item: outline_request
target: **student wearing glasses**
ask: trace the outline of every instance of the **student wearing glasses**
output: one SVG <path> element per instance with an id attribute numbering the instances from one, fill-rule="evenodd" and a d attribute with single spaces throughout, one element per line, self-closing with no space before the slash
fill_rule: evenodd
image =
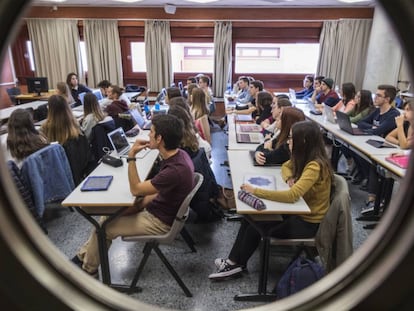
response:
<path id="1" fill-rule="evenodd" d="M 294 203 L 302 196 L 312 213 L 301 215 L 283 215 L 283 221 L 271 221 L 257 223 L 271 236 L 279 238 L 307 238 L 314 237 L 324 216 L 329 208 L 331 188 L 333 177 L 330 161 L 326 153 L 324 141 L 319 127 L 316 123 L 309 121 L 302 121 L 294 124 L 288 139 L 289 148 L 291 153 L 291 159 L 283 164 L 281 172 L 283 178 L 289 186 L 289 190 L 279 190 L 271 191 L 253 187 L 247 184 L 242 184 L 240 188 L 258 197 L 279 202 Z M 217 271 L 208 277 L 216 280 L 231 276 L 237 275 L 247 268 L 247 262 L 260 243 L 261 236 L 254 227 L 245 220 L 243 220 L 234 244 L 227 259 L 218 258 L 214 261 Z"/>

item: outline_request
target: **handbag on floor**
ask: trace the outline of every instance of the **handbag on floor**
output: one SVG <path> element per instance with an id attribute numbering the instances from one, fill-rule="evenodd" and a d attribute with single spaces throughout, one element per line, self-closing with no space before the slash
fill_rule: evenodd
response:
<path id="1" fill-rule="evenodd" d="M 234 195 L 233 189 L 222 187 L 224 186 L 218 185 L 218 192 L 217 203 L 222 209 L 227 210 L 235 210 L 236 208 L 235 196 Z"/>

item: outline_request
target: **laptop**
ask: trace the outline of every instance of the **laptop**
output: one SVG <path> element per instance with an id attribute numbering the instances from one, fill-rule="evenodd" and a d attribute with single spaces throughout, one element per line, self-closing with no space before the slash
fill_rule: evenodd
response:
<path id="1" fill-rule="evenodd" d="M 336 119 L 335 112 L 331 109 L 333 108 L 327 105 L 324 105 L 324 113 L 327 121 L 328 121 L 335 124 L 336 122 L 337 124 Z"/>
<path id="2" fill-rule="evenodd" d="M 99 101 L 103 99 L 103 96 L 100 89 L 98 90 L 94 90 L 93 93 L 97 99 Z"/>
<path id="3" fill-rule="evenodd" d="M 254 150 L 250 150 L 249 153 L 251 157 L 253 165 L 256 166 L 281 166 L 281 164 L 266 163 L 262 165 L 261 165 L 256 162 L 255 155 L 256 151 Z"/>
<path id="4" fill-rule="evenodd" d="M 86 94 L 86 92 L 83 92 L 78 94 L 79 100 L 81 101 L 82 107 L 84 104 L 84 98 Z"/>
<path id="5" fill-rule="evenodd" d="M 291 101 L 293 105 L 300 104 L 306 104 L 308 101 L 305 99 L 297 99 L 296 97 L 296 93 L 294 89 L 290 88 L 289 89 L 289 93 L 290 101 Z"/>
<path id="6" fill-rule="evenodd" d="M 126 157 L 130 149 L 130 145 L 127 139 L 127 137 L 122 127 L 120 127 L 116 129 L 107 134 L 109 140 L 113 148 L 116 152 L 119 157 Z"/>
<path id="7" fill-rule="evenodd" d="M 131 115 L 139 127 L 144 130 L 149 130 L 151 127 L 152 123 L 150 120 L 146 120 L 137 109 L 131 109 L 130 112 Z"/>
<path id="8" fill-rule="evenodd" d="M 361 130 L 362 129 L 352 127 L 352 124 L 349 117 L 346 113 L 339 111 L 336 112 L 337 122 L 338 124 L 340 129 L 353 135 L 372 135 L 368 133 Z"/>
<path id="9" fill-rule="evenodd" d="M 250 143 L 257 144 L 261 143 L 261 139 L 260 138 L 261 134 L 259 133 L 236 133 L 236 139 L 237 143 Z"/>

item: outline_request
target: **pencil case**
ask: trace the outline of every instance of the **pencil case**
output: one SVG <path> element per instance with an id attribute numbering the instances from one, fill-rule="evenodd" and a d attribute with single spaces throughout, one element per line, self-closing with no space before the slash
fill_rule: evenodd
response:
<path id="1" fill-rule="evenodd" d="M 243 190 L 240 190 L 238 193 L 238 199 L 242 201 L 255 209 L 260 211 L 266 209 L 266 205 L 265 204 L 262 200 L 255 196 Z"/>

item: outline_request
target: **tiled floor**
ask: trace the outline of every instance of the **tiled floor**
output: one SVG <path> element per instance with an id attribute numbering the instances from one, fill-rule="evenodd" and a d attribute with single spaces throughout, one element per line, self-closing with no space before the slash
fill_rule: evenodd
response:
<path id="1" fill-rule="evenodd" d="M 258 251 L 248 263 L 249 273 L 245 273 L 241 278 L 233 279 L 223 282 L 211 282 L 207 276 L 215 270 L 213 262 L 216 257 L 226 257 L 231 247 L 240 223 L 223 220 L 208 224 L 188 224 L 186 227 L 196 242 L 197 253 L 191 253 L 187 245 L 180 239 L 172 246 L 161 246 L 162 250 L 180 275 L 193 294 L 193 298 L 187 298 L 155 254 L 150 256 L 139 283 L 143 289 L 142 293 L 131 295 L 136 299 L 162 307 L 183 310 L 235 310 L 253 307 L 262 303 L 242 302 L 236 302 L 233 298 L 236 293 L 254 292 L 257 288 L 258 272 Z M 70 212 L 64 209 L 48 210 L 47 224 L 50 240 L 70 259 L 81 245 L 88 237 L 91 227 L 84 218 L 75 212 Z M 109 256 L 112 278 L 115 283 L 129 283 L 142 256 L 142 244 L 134 243 L 128 243 L 116 240 L 110 249 Z M 217 126 L 212 129 L 213 151 L 213 160 L 212 167 L 219 183 L 231 188 L 231 182 L 226 167 L 220 164 L 227 159 L 226 154 L 227 135 Z M 290 249 L 271 250 L 274 254 L 271 259 L 268 289 L 272 288 L 290 260 L 293 253 Z M 353 218 L 359 216 L 360 207 L 366 194 L 357 187 L 350 184 Z M 354 248 L 359 247 L 371 232 L 362 228 L 363 223 L 354 220 Z"/>

